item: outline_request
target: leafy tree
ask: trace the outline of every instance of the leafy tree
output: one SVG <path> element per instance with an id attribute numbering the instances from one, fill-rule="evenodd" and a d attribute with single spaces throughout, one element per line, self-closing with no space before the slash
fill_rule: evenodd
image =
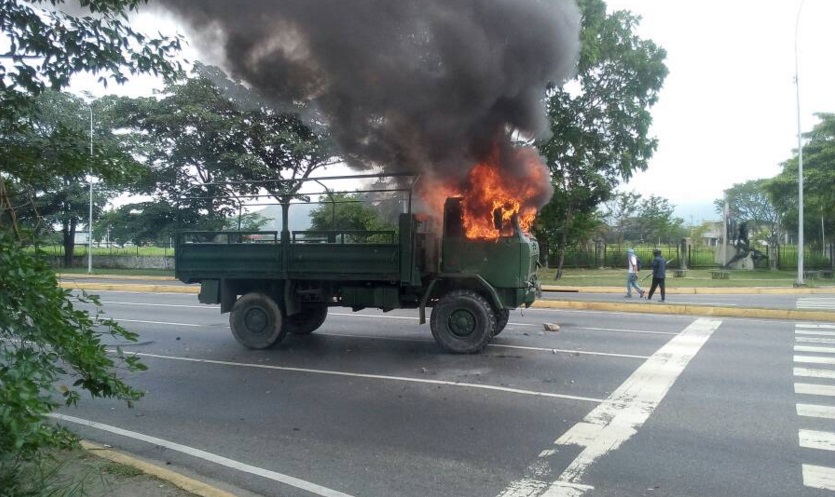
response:
<path id="1" fill-rule="evenodd" d="M 26 2 L 0 2 L 0 29 L 10 51 L 0 54 L 0 136 L 4 142 L 4 153 L 0 159 L 0 308 L 0 434 L 0 480 L 5 488 L 19 488 L 18 462 L 38 455 L 42 448 L 71 442 L 70 434 L 46 421 L 46 414 L 63 404 L 76 404 L 83 390 L 95 397 L 113 397 L 131 403 L 142 395 L 115 375 L 115 368 L 121 364 L 133 371 L 143 368 L 140 363 L 120 351 L 109 356 L 100 340 L 103 334 L 134 341 L 136 337 L 114 323 L 100 321 L 98 300 L 90 297 L 75 297 L 58 286 L 54 274 L 39 253 L 24 250 L 33 240 L 31 231 L 18 217 L 17 196 L 52 178 L 75 174 L 77 161 L 47 160 L 23 139 L 41 137 L 44 151 L 66 151 L 66 145 L 77 141 L 69 129 L 50 134 L 38 134 L 37 96 L 47 89 L 60 90 L 77 71 L 97 73 L 103 81 L 125 81 L 127 73 L 174 74 L 179 68 L 169 58 L 179 47 L 179 39 L 149 38 L 132 30 L 125 20 L 125 14 L 145 2 L 138 0 L 80 0 L 81 6 L 94 12 L 94 16 L 74 16 L 52 8 L 62 6 L 63 0 L 35 1 Z M 75 300 L 94 306 L 95 314 L 75 308 Z M 76 379 L 71 385 L 61 384 L 69 374 Z"/>
<path id="2" fill-rule="evenodd" d="M 652 120 L 648 109 L 655 103 L 667 73 L 664 50 L 651 41 L 642 39 L 633 33 L 640 18 L 626 11 L 607 12 L 605 3 L 601 0 L 579 0 L 582 15 L 581 38 L 582 45 L 576 78 L 562 87 L 549 89 L 546 103 L 551 125 L 551 138 L 537 144 L 551 171 L 555 192 L 551 205 L 544 209 L 537 224 L 539 238 L 559 236 L 552 240 L 563 252 L 577 232 L 572 225 L 580 215 L 593 213 L 601 202 L 607 201 L 620 181 L 627 181 L 636 170 L 645 170 L 658 142 L 648 134 Z"/>
<path id="3" fill-rule="evenodd" d="M 354 194 L 337 193 L 327 199 L 318 207 L 311 212 L 311 230 L 317 231 L 336 230 L 371 231 L 394 230 L 396 225 L 382 217 L 379 209 L 364 195 L 360 193 Z"/>
<path id="4" fill-rule="evenodd" d="M 133 187 L 133 192 L 155 196 L 155 208 L 147 212 L 158 218 L 164 206 L 169 206 L 162 229 L 171 229 L 173 221 L 179 215 L 185 225 L 211 230 L 228 217 L 236 214 L 241 205 L 258 193 L 266 192 L 283 203 L 293 199 L 302 184 L 293 180 L 306 178 L 313 172 L 332 163 L 332 147 L 325 132 L 303 122 L 299 114 L 302 109 L 279 111 L 261 101 L 258 96 L 238 82 L 230 80 L 220 69 L 198 63 L 191 78 L 168 85 L 161 98 L 121 99 L 115 106 L 122 117 L 120 124 L 133 133 L 124 136 L 149 166 L 146 176 Z M 144 204 L 130 209 L 146 212 L 148 205 Z M 289 180 L 282 183 L 269 183 L 265 180 Z"/>
<path id="5" fill-rule="evenodd" d="M 641 202 L 641 206 L 637 218 L 637 223 L 640 228 L 643 240 L 653 243 L 673 243 L 684 234 L 684 220 L 674 216 L 674 211 L 675 207 L 666 199 L 652 194 L 649 198 Z"/>
<path id="6" fill-rule="evenodd" d="M 821 120 L 810 133 L 805 134 L 806 142 L 803 146 L 804 172 L 804 233 L 807 239 L 818 243 L 821 239 L 821 229 L 828 233 L 831 241 L 835 223 L 835 152 L 835 114 L 821 113 L 816 116 Z M 782 172 L 764 185 L 774 205 L 781 215 L 782 224 L 786 229 L 798 232 L 798 157 L 796 156 L 782 163 Z"/>
<path id="7" fill-rule="evenodd" d="M 89 224 L 90 193 L 89 179 L 92 172 L 100 179 L 94 187 L 93 215 L 97 217 L 103 205 L 116 194 L 116 187 L 129 181 L 137 170 L 135 161 L 120 148 L 118 141 L 109 130 L 91 121 L 96 102 L 86 103 L 78 97 L 65 93 L 46 91 L 33 99 L 32 111 L 26 127 L 15 129 L 0 137 L 0 144 L 15 157 L 26 157 L 38 171 L 61 171 L 54 176 L 38 175 L 12 183 L 19 188 L 13 198 L 17 217 L 31 228 L 47 231 L 56 226 L 60 228 L 64 250 L 64 266 L 71 266 L 77 228 Z"/>
<path id="8" fill-rule="evenodd" d="M 716 213 L 723 214 L 725 201 L 727 201 L 733 218 L 739 223 L 745 222 L 748 226 L 749 233 L 755 234 L 761 231 L 765 231 L 765 240 L 772 246 L 777 245 L 781 233 L 780 216 L 768 192 L 767 187 L 769 180 L 765 179 L 759 179 L 737 184 L 724 191 L 724 198 L 715 200 Z"/>
<path id="9" fill-rule="evenodd" d="M 605 216 L 609 223 L 611 230 L 610 232 L 614 235 L 610 241 L 622 245 L 629 235 L 634 235 L 637 228 L 636 218 L 638 217 L 642 200 L 642 196 L 634 192 L 624 192 L 613 195 L 605 205 Z"/>

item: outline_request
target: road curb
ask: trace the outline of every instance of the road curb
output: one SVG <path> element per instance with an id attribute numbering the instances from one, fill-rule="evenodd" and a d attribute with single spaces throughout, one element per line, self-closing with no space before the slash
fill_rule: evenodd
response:
<path id="1" fill-rule="evenodd" d="M 218 488 L 201 481 L 183 475 L 140 459 L 88 441 L 81 441 L 81 446 L 85 449 L 98 457 L 129 466 L 167 482 L 200 497 L 238 497 L 234 494 Z"/>
<path id="2" fill-rule="evenodd" d="M 168 293 L 191 294 L 198 294 L 200 289 L 198 286 L 160 285 L 117 283 L 92 283 L 68 281 L 59 281 L 59 286 L 66 289 L 72 289 L 100 291 L 119 291 L 149 293 Z"/>
<path id="3" fill-rule="evenodd" d="M 578 310 L 592 310 L 616 312 L 708 316 L 773 319 L 835 322 L 835 312 L 784 309 L 738 308 L 715 306 L 708 306 L 681 304 L 642 303 L 638 302 L 633 304 L 621 303 L 570 301 L 536 300 L 531 307 L 540 308 Z"/>

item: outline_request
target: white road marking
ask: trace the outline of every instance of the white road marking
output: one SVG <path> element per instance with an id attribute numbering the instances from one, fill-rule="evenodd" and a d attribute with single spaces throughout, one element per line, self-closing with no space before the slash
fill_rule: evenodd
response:
<path id="1" fill-rule="evenodd" d="M 798 298 L 796 305 L 798 309 L 835 309 L 835 298 L 804 297 L 806 298 Z"/>
<path id="2" fill-rule="evenodd" d="M 795 332 L 796 335 L 802 335 L 825 336 L 835 336 L 835 332 L 831 331 L 819 331 L 816 329 L 796 329 Z"/>
<path id="3" fill-rule="evenodd" d="M 801 447 L 820 450 L 835 451 L 835 433 L 801 429 L 799 432 L 799 443 Z"/>
<path id="4" fill-rule="evenodd" d="M 825 353 L 826 354 L 835 354 L 835 347 L 804 346 L 796 345 L 794 347 L 794 351 L 797 352 Z"/>
<path id="5" fill-rule="evenodd" d="M 163 447 L 226 467 L 272 480 L 324 497 L 351 497 L 350 495 L 309 482 L 273 471 L 253 466 L 212 453 L 163 439 L 127 430 L 110 425 L 62 414 L 52 413 L 50 417 L 63 421 L 86 426 Z"/>
<path id="6" fill-rule="evenodd" d="M 102 305 L 112 304 L 117 305 L 138 306 L 161 307 L 184 308 L 204 309 L 211 310 L 216 310 L 221 306 L 217 305 L 201 304 L 197 305 L 189 304 L 170 304 L 156 303 L 136 302 L 103 300 Z"/>
<path id="7" fill-rule="evenodd" d="M 624 329 L 608 328 L 586 327 L 578 327 L 577 330 L 597 331 L 608 332 L 632 333 L 639 334 L 647 334 L 670 335 L 678 335 L 678 333 L 674 332 L 648 331 L 644 330 Z M 573 328 L 570 328 L 566 331 L 573 331 Z"/>
<path id="8" fill-rule="evenodd" d="M 495 347 L 499 347 L 524 350 L 545 351 L 575 355 L 586 355 L 611 357 L 637 359 L 647 359 L 650 357 L 648 356 L 635 355 L 612 353 L 585 351 L 572 349 L 563 349 L 522 346 L 497 344 L 489 344 L 487 348 Z"/>
<path id="9" fill-rule="evenodd" d="M 655 410 L 684 369 L 721 324 L 720 320 L 702 318 L 695 321 L 683 331 L 658 350 L 642 365 L 608 398 L 594 409 L 579 423 L 575 425 L 555 441 L 555 445 L 579 445 L 584 449 L 555 481 L 542 491 L 541 481 L 533 477 L 527 477 L 512 483 L 499 497 L 578 497 L 594 487 L 583 484 L 581 480 L 590 466 L 601 457 L 615 450 L 626 441 L 631 438 Z"/>
<path id="10" fill-rule="evenodd" d="M 835 379 L 835 370 L 814 369 L 804 368 L 799 368 L 795 367 L 793 371 L 794 376 L 810 377 L 819 378 Z"/>
<path id="11" fill-rule="evenodd" d="M 831 344 L 835 344 L 835 339 L 825 338 L 800 337 L 799 337 L 796 337 L 795 340 L 798 343 L 805 343 L 824 344 L 822 345 Z"/>
<path id="12" fill-rule="evenodd" d="M 835 330 L 835 325 L 829 324 L 806 323 L 797 323 L 795 328 L 800 328 L 823 329 L 828 329 Z"/>
<path id="13" fill-rule="evenodd" d="M 187 323 L 163 322 L 157 321 L 140 320 L 126 319 L 113 317 L 109 318 L 119 323 L 128 322 L 146 324 L 166 325 L 171 326 L 196 327 L 202 327 L 206 325 L 203 325 Z"/>
<path id="14" fill-rule="evenodd" d="M 813 488 L 835 491 L 835 468 L 811 465 L 803 464 L 802 469 L 803 479 L 804 485 Z"/>
<path id="15" fill-rule="evenodd" d="M 798 363 L 817 364 L 831 364 L 835 365 L 835 357 L 812 356 L 796 355 L 794 357 L 794 362 Z"/>
<path id="16" fill-rule="evenodd" d="M 831 406 L 804 404 L 796 404 L 797 413 L 799 416 L 831 419 L 835 419 L 835 407 Z M 835 433 L 831 435 L 835 438 Z"/>
<path id="17" fill-rule="evenodd" d="M 801 383 L 795 383 L 794 387 L 796 394 L 800 394 L 822 396 L 835 396 L 835 386 Z"/>
<path id="18" fill-rule="evenodd" d="M 133 353 L 137 356 L 169 360 L 228 366 L 285 371 L 292 372 L 361 378 L 369 379 L 406 382 L 479 389 L 533 396 L 600 403 L 603 399 L 535 391 L 490 385 L 451 381 L 382 375 L 302 368 L 236 362 L 206 359 L 191 358 L 147 353 Z"/>

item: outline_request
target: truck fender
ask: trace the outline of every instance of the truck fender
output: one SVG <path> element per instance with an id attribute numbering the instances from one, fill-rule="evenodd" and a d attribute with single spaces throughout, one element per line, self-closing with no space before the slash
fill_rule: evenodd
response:
<path id="1" fill-rule="evenodd" d="M 426 304 L 432 295 L 435 285 L 440 281 L 445 280 L 453 282 L 448 285 L 453 289 L 474 285 L 485 292 L 484 294 L 495 309 L 503 309 L 504 307 L 498 294 L 493 286 L 488 283 L 483 277 L 477 274 L 462 275 L 460 274 L 453 275 L 442 275 L 432 280 L 421 299 L 419 307 L 419 323 L 424 325 L 426 321 L 425 310 Z M 467 281 L 471 285 L 456 285 L 455 280 L 460 281 Z"/>

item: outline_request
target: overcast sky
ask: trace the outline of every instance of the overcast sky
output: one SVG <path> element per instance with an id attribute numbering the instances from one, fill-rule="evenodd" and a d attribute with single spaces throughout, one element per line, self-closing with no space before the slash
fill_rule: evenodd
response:
<path id="1" fill-rule="evenodd" d="M 609 10 L 626 9 L 642 17 L 638 35 L 653 40 L 667 51 L 668 75 L 658 103 L 652 110 L 654 122 L 652 132 L 659 140 L 659 147 L 646 172 L 639 173 L 622 189 L 647 196 L 655 194 L 667 198 L 678 207 L 677 213 L 688 223 L 715 217 L 711 203 L 733 184 L 753 179 L 772 177 L 779 173 L 781 162 L 791 157 L 797 143 L 797 120 L 794 79 L 795 69 L 795 23 L 802 0 L 703 0 L 699 3 L 664 0 L 608 0 Z M 798 27 L 798 50 L 802 130 L 809 131 L 815 125 L 815 112 L 835 112 L 835 67 L 832 63 L 832 50 L 835 45 L 835 31 L 829 27 L 835 16 L 835 0 L 803 0 Z M 175 22 L 144 14 L 138 26 L 172 32 L 177 29 Z M 146 94 L 153 83 L 149 79 L 122 88 L 120 92 L 136 93 L 138 87 Z M 187 49 L 186 57 L 197 58 L 193 49 Z M 75 88 L 88 86 L 80 82 Z"/>
<path id="2" fill-rule="evenodd" d="M 646 172 L 638 174 L 625 188 L 646 195 L 657 194 L 680 206 L 679 213 L 689 224 L 691 212 L 697 223 L 704 204 L 721 197 L 723 190 L 746 180 L 772 177 L 780 172 L 780 163 L 791 157 L 797 146 L 797 123 L 795 75 L 795 24 L 801 0 L 704 0 L 700 2 L 686 2 L 658 0 L 608 0 L 609 9 L 626 9 L 643 17 L 638 34 L 666 48 L 669 73 L 657 104 L 653 109 L 653 133 L 659 138 L 659 147 Z M 830 27 L 835 15 L 835 2 L 828 0 L 805 0 L 799 17 L 798 48 L 802 130 L 809 132 L 817 121 L 812 114 L 819 112 L 835 112 L 835 67 L 832 63 L 835 33 Z"/>

